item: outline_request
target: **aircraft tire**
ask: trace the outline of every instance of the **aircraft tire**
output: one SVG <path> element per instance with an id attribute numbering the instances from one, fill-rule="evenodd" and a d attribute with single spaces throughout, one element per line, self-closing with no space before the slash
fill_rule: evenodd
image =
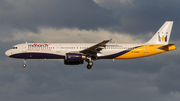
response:
<path id="1" fill-rule="evenodd" d="M 91 60 L 90 62 L 89 60 L 88 65 L 93 66 L 93 62 Z"/>
<path id="2" fill-rule="evenodd" d="M 92 65 L 87 65 L 87 69 L 91 69 L 92 67 Z"/>
<path id="3" fill-rule="evenodd" d="M 93 65 L 93 62 L 91 61 L 89 61 L 87 67 L 87 69 L 91 69 Z"/>
<path id="4" fill-rule="evenodd" d="M 25 68 L 26 66 L 26 64 L 21 65 Z"/>

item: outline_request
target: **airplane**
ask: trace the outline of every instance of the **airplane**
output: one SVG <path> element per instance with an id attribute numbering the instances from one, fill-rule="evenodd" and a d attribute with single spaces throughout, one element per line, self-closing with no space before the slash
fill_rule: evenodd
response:
<path id="1" fill-rule="evenodd" d="M 174 46 L 174 43 L 169 44 L 169 40 L 173 23 L 173 21 L 166 21 L 150 40 L 148 42 L 141 44 L 124 44 L 111 42 L 112 39 L 108 40 L 105 40 L 99 43 L 28 43 L 24 43 L 15 45 L 10 49 L 5 52 L 5 55 L 12 58 L 24 59 L 24 62 L 23 67 L 26 67 L 26 60 L 29 59 L 64 59 L 64 64 L 67 65 L 76 65 L 83 64 L 85 60 L 88 64 L 87 65 L 87 69 L 91 69 L 93 65 L 93 64 L 92 60 L 109 59 L 131 59 L 145 57 L 153 55 L 162 53 L 176 49 L 176 46 Z"/>

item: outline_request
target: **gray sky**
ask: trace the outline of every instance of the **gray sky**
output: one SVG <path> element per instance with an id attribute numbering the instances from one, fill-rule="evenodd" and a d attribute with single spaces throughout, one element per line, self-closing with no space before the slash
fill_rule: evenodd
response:
<path id="1" fill-rule="evenodd" d="M 143 58 L 126 60 L 106 60 L 94 61 L 94 67 L 90 70 L 86 70 L 86 64 L 75 66 L 67 66 L 63 64 L 63 60 L 27 60 L 27 68 L 22 68 L 23 60 L 21 59 L 15 59 L 9 58 L 4 55 L 4 52 L 16 44 L 27 42 L 100 42 L 103 40 L 113 38 L 113 41 L 116 41 L 120 43 L 138 43 L 148 41 L 161 26 L 166 21 L 174 21 L 170 42 L 175 43 L 177 47 L 180 46 L 179 33 L 180 19 L 180 1 L 178 0 L 95 0 L 17 0 L 0 0 L 0 44 L 1 48 L 0 53 L 0 101 L 17 101 L 21 100 L 32 101 L 47 101 L 51 100 L 56 101 L 79 101 L 83 100 L 88 101 L 108 101 L 112 100 L 131 101 L 180 101 L 180 76 L 179 49 L 162 54 Z"/>

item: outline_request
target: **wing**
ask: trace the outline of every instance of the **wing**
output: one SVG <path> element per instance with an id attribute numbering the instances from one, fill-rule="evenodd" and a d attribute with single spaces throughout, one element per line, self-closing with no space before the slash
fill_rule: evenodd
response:
<path id="1" fill-rule="evenodd" d="M 97 56 L 97 53 L 100 53 L 101 50 L 105 48 L 106 44 L 107 43 L 111 40 L 105 40 L 95 45 L 81 51 L 79 52 L 82 53 L 85 55 L 93 56 Z"/>

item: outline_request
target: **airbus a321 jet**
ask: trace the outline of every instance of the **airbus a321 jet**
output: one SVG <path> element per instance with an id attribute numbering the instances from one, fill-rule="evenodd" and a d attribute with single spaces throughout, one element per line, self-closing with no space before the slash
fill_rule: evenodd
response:
<path id="1" fill-rule="evenodd" d="M 29 59 L 64 59 L 64 64 L 67 65 L 76 65 L 83 64 L 85 60 L 88 63 L 87 68 L 90 69 L 93 65 L 93 64 L 92 60 L 109 59 L 130 59 L 144 57 L 162 53 L 173 50 L 177 49 L 176 48 L 173 44 L 168 44 L 169 40 L 173 23 L 173 21 L 166 21 L 162 26 L 149 41 L 143 44 L 127 44 L 115 43 L 111 43 L 110 40 L 105 40 L 99 43 L 26 43 L 18 44 L 14 46 L 10 49 L 5 52 L 5 55 L 9 57 L 14 58 L 24 59 L 24 62 L 23 67 L 26 67 L 26 60 Z"/>

